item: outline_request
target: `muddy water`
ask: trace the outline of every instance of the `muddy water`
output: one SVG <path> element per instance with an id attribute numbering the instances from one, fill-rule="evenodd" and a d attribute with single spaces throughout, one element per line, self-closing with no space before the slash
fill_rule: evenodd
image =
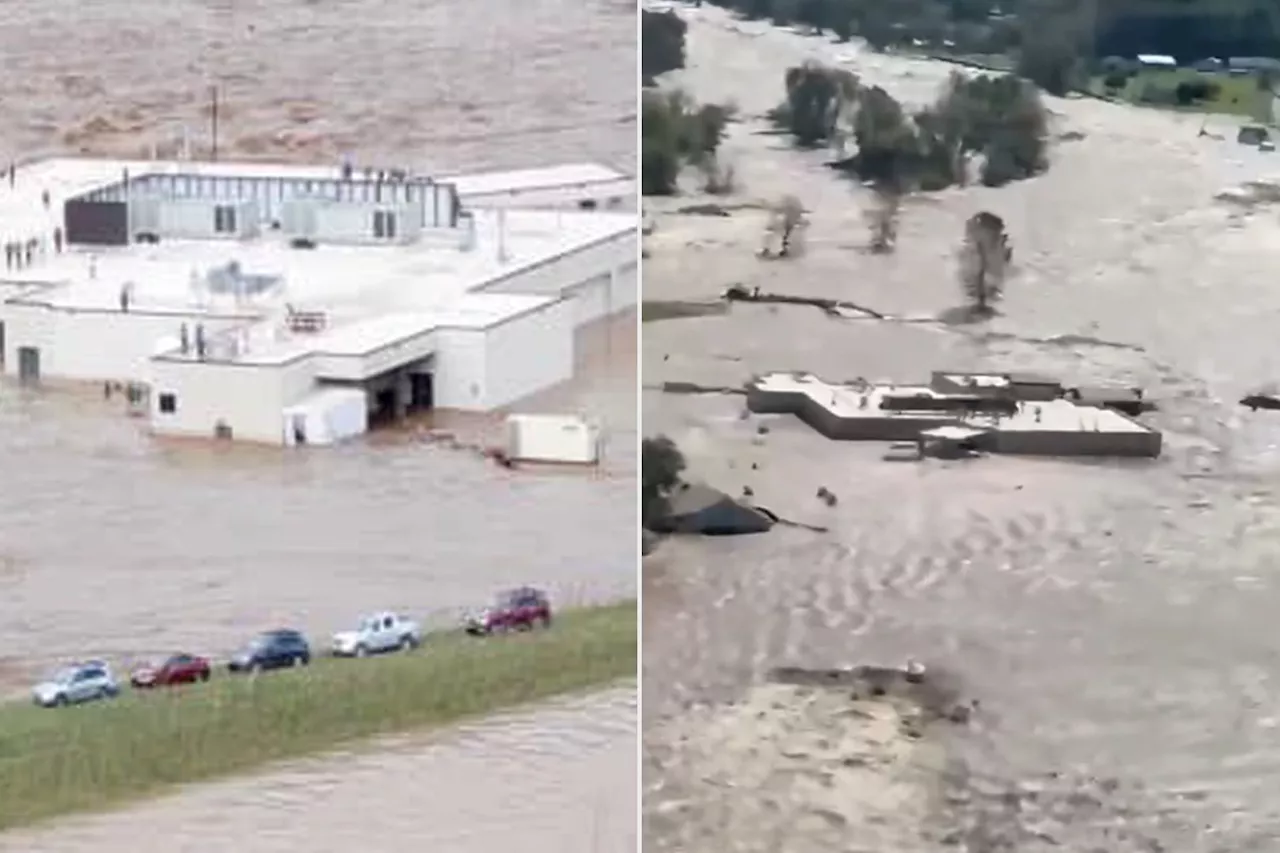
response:
<path id="1" fill-rule="evenodd" d="M 536 166 L 552 160 L 594 158 L 633 172 L 635 160 L 635 6 L 620 0 L 541 0 L 492 6 L 449 0 L 246 0 L 151 0 L 84 4 L 19 0 L 6 7 L 0 43 L 6 62 L 0 93 L 10 117 L 0 142 L 16 156 L 48 151 L 141 153 L 176 144 L 184 124 L 198 150 L 209 143 L 208 87 L 216 83 L 221 91 L 219 153 L 317 160 L 350 152 L 357 160 L 437 169 Z"/>
<path id="2" fill-rule="evenodd" d="M 1223 203 L 1214 196 L 1239 182 L 1280 178 L 1280 160 L 1198 134 L 1202 119 L 1084 101 L 1050 100 L 1059 133 L 1076 130 L 1084 139 L 1056 143 L 1048 175 L 999 190 L 959 189 L 907 202 L 895 256 L 866 255 L 868 195 L 823 167 L 824 152 L 800 153 L 762 131 L 761 113 L 780 99 L 782 71 L 808 57 L 837 61 L 908 101 L 930 98 L 950 69 L 941 63 L 861 54 L 855 48 L 738 22 L 708 8 L 691 13 L 690 67 L 679 80 L 701 98 L 736 100 L 744 117 L 724 146 L 741 182 L 730 218 L 679 216 L 672 210 L 690 199 L 654 205 L 644 288 L 648 299 L 705 299 L 733 284 L 851 300 L 918 322 L 841 321 L 804 308 L 735 306 L 728 315 L 646 324 L 643 368 L 647 387 L 668 379 L 731 385 L 758 371 L 801 368 L 835 377 L 923 378 L 939 367 L 1038 370 L 1081 381 L 1118 381 L 1145 386 L 1164 408 L 1154 421 L 1165 430 L 1166 456 L 1152 465 L 989 459 L 967 464 L 882 462 L 883 447 L 828 443 L 790 418 L 741 418 L 741 398 L 644 394 L 645 432 L 667 432 L 688 450 L 692 472 L 734 493 L 749 484 L 759 502 L 786 516 L 831 528 L 826 535 L 784 529 L 755 539 L 668 543 L 646 569 L 645 737 L 665 750 L 681 750 L 669 720 L 687 702 L 733 697 L 773 664 L 828 665 L 919 656 L 957 669 L 983 702 L 982 734 L 963 746 L 980 768 L 1016 777 L 1072 769 L 1144 787 L 1151 799 L 1147 833 L 1180 850 L 1253 849 L 1280 826 L 1272 790 L 1280 771 L 1280 659 L 1273 624 L 1280 597 L 1276 570 L 1280 420 L 1233 405 L 1254 384 L 1280 379 L 1273 332 L 1280 304 L 1267 272 L 1280 264 L 1276 209 Z M 1008 221 L 1018 265 L 1000 318 L 983 327 L 954 327 L 931 321 L 959 301 L 954 252 L 966 217 L 985 208 Z M 805 256 L 792 264 L 757 261 L 766 216 L 754 208 L 786 193 L 797 194 L 812 212 Z M 652 752 L 646 785 L 676 787 L 679 770 Z M 814 498 L 821 485 L 840 496 L 834 508 Z M 1235 139 L 1232 126 L 1212 119 L 1207 128 Z M 664 811 L 658 793 L 645 806 Z"/>
<path id="3" fill-rule="evenodd" d="M 11 690 L 57 660 L 93 654 L 121 662 L 182 647 L 221 654 L 262 625 L 294 624 L 322 637 L 370 608 L 395 607 L 444 625 L 503 586 L 525 582 L 544 586 L 563 604 L 635 594 L 634 322 L 622 320 L 584 334 L 582 375 L 576 383 L 524 405 L 583 409 L 604 417 L 610 440 L 608 465 L 593 475 L 499 470 L 468 451 L 450 450 L 409 430 L 336 449 L 286 454 L 258 449 L 154 442 L 93 388 L 29 394 L 0 386 L 0 686 Z M 206 87 L 216 81 L 221 91 L 219 155 L 322 162 L 349 151 L 358 162 L 439 170 L 515 168 L 568 160 L 598 160 L 632 172 L 635 159 L 635 10 L 618 0 L 540 0 L 497 5 L 448 0 L 304 2 L 19 2 L 5 6 L 0 48 L 6 60 L 0 91 L 6 110 L 0 153 L 17 158 L 56 152 L 131 153 L 172 149 L 186 124 L 197 152 L 209 142 Z M 536 751 L 512 750 L 491 766 L 515 777 L 540 763 Z M 479 440 L 493 434 L 493 422 L 444 423 Z M 554 715 L 544 736 L 574 742 Z M 377 811 L 350 818 L 352 831 L 367 830 Z M 572 726 L 591 728 L 590 714 L 572 717 Z M 633 772 L 621 763 L 612 771 L 624 780 Z"/>

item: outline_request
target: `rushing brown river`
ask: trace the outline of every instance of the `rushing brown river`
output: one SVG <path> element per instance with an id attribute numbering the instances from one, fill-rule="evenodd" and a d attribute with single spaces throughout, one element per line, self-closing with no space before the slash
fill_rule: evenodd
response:
<path id="1" fill-rule="evenodd" d="M 288 622 L 321 637 L 371 608 L 394 607 L 442 625 L 508 584 L 541 584 L 561 605 L 635 594 L 635 320 L 626 318 L 583 334 L 580 379 L 525 407 L 583 410 L 603 417 L 608 433 L 608 463 L 592 474 L 501 470 L 472 453 L 425 442 L 412 430 L 313 453 L 156 442 L 96 389 L 64 389 L 31 394 L 0 385 L 0 687 L 21 690 L 36 671 L 66 658 L 101 655 L 118 662 L 181 648 L 219 655 L 260 627 Z M 349 151 L 357 161 L 435 171 L 520 167 L 593 159 L 633 173 L 635 160 L 635 10 L 623 0 L 555 0 L 478 4 L 457 0 L 360 0 L 352 2 L 153 0 L 85 3 L 14 0 L 3 9 L 0 155 L 16 159 L 61 152 L 136 154 L 173 149 L 185 125 L 197 150 L 207 143 L 209 85 L 220 87 L 220 155 L 323 163 Z M 635 753 L 616 744 L 634 737 L 610 720 L 583 748 L 609 740 L 632 759 L 615 765 L 621 780 L 633 778 Z M 474 814 L 440 813 L 451 820 L 502 821 L 503 804 L 478 802 Z M 514 749 L 501 774 L 553 759 Z M 548 716 L 552 741 L 558 725 L 590 726 L 591 714 Z M 491 421 L 470 419 L 458 428 L 464 434 L 491 436 Z M 356 829 L 377 822 L 376 809 L 350 818 Z M 233 809 L 224 830 L 235 838 Z"/>
<path id="2" fill-rule="evenodd" d="M 667 542 L 645 562 L 646 850 L 815 850 L 795 829 L 798 805 L 762 795 L 764 777 L 785 793 L 799 786 L 767 763 L 793 746 L 753 717 L 755 685 L 772 665 L 829 666 L 919 658 L 956 671 L 983 706 L 969 736 L 954 745 L 973 771 L 1042 787 L 1076 775 L 1106 779 L 1111 795 L 1089 794 L 1013 846 L 968 846 L 972 850 L 1238 851 L 1274 849 L 1280 818 L 1273 793 L 1280 770 L 1277 531 L 1280 418 L 1236 405 L 1243 393 L 1280 379 L 1273 343 L 1280 301 L 1270 277 L 1280 260 L 1274 188 L 1280 175 L 1278 156 L 1236 144 L 1232 121 L 1076 99 L 1047 99 L 1054 116 L 1050 171 L 999 189 L 974 187 L 912 197 L 905 205 L 895 254 L 867 254 L 869 192 L 827 169 L 827 151 L 799 152 L 768 130 L 763 114 L 782 99 L 784 70 L 809 59 L 839 64 L 913 106 L 933 98 L 954 66 L 918 58 L 879 54 L 730 17 L 708 6 L 689 11 L 689 66 L 672 80 L 703 101 L 734 101 L 741 113 L 721 151 L 739 180 L 726 217 L 679 214 L 676 208 L 707 200 L 687 197 L 652 204 L 644 285 L 647 300 L 712 300 L 729 285 L 853 301 L 912 322 L 841 321 L 808 307 L 735 305 L 728 314 L 645 324 L 644 432 L 666 432 L 686 450 L 692 475 L 734 494 L 750 486 L 757 501 L 786 517 L 827 528 L 826 534 L 781 527 L 764 536 Z M 1043 371 L 1070 381 L 1141 385 L 1162 409 L 1149 419 L 1165 432 L 1164 458 L 1150 464 L 1001 458 L 909 464 L 884 461 L 885 445 L 830 442 L 790 417 L 743 416 L 740 396 L 662 394 L 664 380 L 733 386 L 757 372 L 804 369 L 841 381 L 858 376 L 913 381 L 945 368 Z M 984 209 L 1008 221 L 1017 266 L 999 318 L 977 327 L 935 321 L 960 301 L 955 254 L 966 218 Z M 787 193 L 802 199 L 810 219 L 803 257 L 773 264 L 757 260 L 770 205 Z M 688 707 L 725 699 L 742 702 L 691 734 Z M 728 782 L 707 783 L 730 751 L 742 762 Z M 1001 821 L 1018 823 L 1034 811 L 1012 795 Z M 917 850 L 858 837 L 867 849 Z M 833 507 L 814 497 L 821 486 L 839 496 Z M 1221 197 L 1251 181 L 1252 191 Z"/>

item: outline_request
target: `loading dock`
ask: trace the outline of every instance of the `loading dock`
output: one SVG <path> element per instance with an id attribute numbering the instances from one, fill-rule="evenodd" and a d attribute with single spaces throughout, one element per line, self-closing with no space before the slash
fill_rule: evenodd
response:
<path id="1" fill-rule="evenodd" d="M 21 384 L 33 384 L 39 381 L 40 375 L 40 350 L 35 347 L 26 346 L 18 348 L 18 376 Z"/>
<path id="2" fill-rule="evenodd" d="M 431 359 L 427 358 L 408 365 L 401 366 L 363 379 L 325 379 L 320 381 L 320 387 L 356 389 L 363 393 L 368 403 L 368 423 L 371 428 L 393 424 L 409 415 L 430 410 L 434 404 L 434 375 L 431 369 Z"/>
<path id="3" fill-rule="evenodd" d="M 413 372 L 409 373 L 410 385 L 410 401 L 409 408 L 411 412 L 424 412 L 434 408 L 434 373 L 427 371 Z"/>

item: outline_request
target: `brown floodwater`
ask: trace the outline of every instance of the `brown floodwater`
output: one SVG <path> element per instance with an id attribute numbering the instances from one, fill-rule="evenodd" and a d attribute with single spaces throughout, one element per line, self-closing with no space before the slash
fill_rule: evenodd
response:
<path id="1" fill-rule="evenodd" d="M 886 56 L 731 18 L 705 5 L 690 16 L 689 67 L 674 80 L 701 99 L 736 102 L 741 117 L 721 149 L 739 180 L 728 217 L 681 215 L 675 211 L 698 197 L 653 203 L 644 281 L 647 300 L 712 300 L 729 285 L 855 301 L 912 322 L 834 320 L 811 308 L 737 305 L 724 315 L 645 324 L 643 430 L 667 433 L 686 449 L 692 474 L 735 494 L 748 485 L 758 502 L 787 517 L 828 528 L 826 534 L 781 528 L 764 536 L 667 542 L 646 562 L 644 664 L 646 849 L 686 849 L 690 832 L 718 850 L 754 850 L 789 817 L 739 785 L 734 804 L 748 838 L 724 818 L 725 788 L 702 781 L 685 713 L 690 704 L 745 698 L 771 666 L 901 662 L 910 655 L 957 671 L 983 706 L 972 741 L 956 745 L 978 770 L 1017 779 L 1073 772 L 1118 780 L 1129 812 L 1047 829 L 1061 849 L 1154 850 L 1153 837 L 1170 850 L 1271 850 L 1280 820 L 1272 792 L 1280 771 L 1280 659 L 1276 636 L 1280 420 L 1235 405 L 1242 393 L 1280 378 L 1274 342 L 1280 299 L 1269 275 L 1280 263 L 1280 233 L 1274 206 L 1219 199 L 1219 194 L 1248 181 L 1277 182 L 1280 159 L 1236 144 L 1230 119 L 1209 119 L 1201 136 L 1202 118 L 1084 100 L 1049 99 L 1055 134 L 1049 173 L 1002 189 L 955 189 L 906 201 L 894 255 L 867 254 L 869 192 L 826 169 L 827 151 L 799 152 L 767 130 L 763 113 L 781 100 L 783 71 L 809 58 L 838 63 L 912 104 L 933 98 L 952 67 L 906 56 Z M 883 461 L 884 446 L 828 442 L 792 418 L 745 416 L 740 396 L 662 394 L 664 380 L 729 386 L 768 370 L 807 370 L 838 380 L 859 376 L 913 381 L 945 367 L 1040 371 L 1068 380 L 1142 385 L 1163 410 L 1151 419 L 1165 431 L 1165 455 L 1153 464 L 1004 459 L 908 464 Z M 1017 265 L 999 319 L 971 328 L 934 321 L 959 302 L 955 252 L 966 217 L 985 208 L 1008 222 Z M 767 205 L 795 193 L 810 211 L 805 253 L 792 262 L 760 262 Z M 840 498 L 833 507 L 814 496 L 823 485 Z M 760 755 L 773 747 L 742 733 Z M 1045 838 L 1015 849 L 1050 849 Z"/>
<path id="2" fill-rule="evenodd" d="M 294 624 L 321 638 L 372 608 L 397 608 L 442 625 L 512 583 L 545 586 L 560 605 L 635 595 L 635 328 L 633 315 L 583 333 L 581 377 L 522 406 L 585 410 L 606 420 L 609 459 L 598 472 L 508 471 L 409 430 L 309 453 L 155 440 L 92 387 L 30 393 L 0 384 L 0 686 L 11 691 L 57 660 L 94 655 L 120 662 L 182 648 L 219 655 L 264 625 Z M 590 159 L 635 172 L 635 6 L 620 0 L 540 0 L 483 5 L 459 0 L 151 0 L 85 3 L 14 0 L 3 8 L 0 155 L 16 159 L 63 152 L 130 154 L 173 150 L 185 124 L 197 151 L 208 146 L 208 86 L 220 87 L 219 155 L 308 162 L 331 160 L 349 152 L 357 162 L 440 171 L 524 167 Z M 441 419 L 441 425 L 483 439 L 493 433 L 493 419 Z M 479 798 L 467 820 L 503 821 L 504 803 Z M 509 773 L 554 759 L 515 749 L 501 765 Z M 590 726 L 591 714 L 548 717 L 550 739 L 566 725 Z M 378 815 L 368 810 L 350 825 L 368 828 Z M 622 779 L 634 773 L 634 761 L 613 766 Z M 234 836 L 235 816 L 228 816 L 223 830 Z"/>
<path id="3" fill-rule="evenodd" d="M 369 607 L 390 606 L 430 615 L 487 599 L 495 587 L 521 582 L 544 584 L 563 602 L 628 594 L 634 590 L 634 320 L 630 317 L 584 332 L 579 380 L 541 397 L 550 405 L 583 408 L 606 417 L 611 455 L 605 470 L 589 477 L 500 471 L 472 455 L 402 436 L 380 436 L 335 449 L 300 453 L 155 441 L 92 388 L 32 394 L 0 387 L 0 504 L 0 625 L 8 668 L 87 653 L 117 656 L 187 646 L 218 651 L 261 624 L 283 621 L 327 631 Z M 0 91 L 8 113 L 0 144 L 16 157 L 67 151 L 136 153 L 175 141 L 184 123 L 200 141 L 205 84 L 221 86 L 221 154 L 313 161 L 351 151 L 357 160 L 451 169 L 520 167 L 569 160 L 598 160 L 632 171 L 635 151 L 634 9 L 616 0 L 511 3 L 500 11 L 454 0 L 336 2 L 191 2 L 131 3 L 17 2 L 6 6 L 0 48 L 7 60 Z"/>

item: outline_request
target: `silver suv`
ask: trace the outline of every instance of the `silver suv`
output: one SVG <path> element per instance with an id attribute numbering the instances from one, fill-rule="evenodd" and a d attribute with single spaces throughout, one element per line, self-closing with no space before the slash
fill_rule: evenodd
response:
<path id="1" fill-rule="evenodd" d="M 89 661 L 62 669 L 33 688 L 33 699 L 36 704 L 45 707 L 54 707 L 112 698 L 119 694 L 119 686 L 108 665 L 101 661 Z"/>

